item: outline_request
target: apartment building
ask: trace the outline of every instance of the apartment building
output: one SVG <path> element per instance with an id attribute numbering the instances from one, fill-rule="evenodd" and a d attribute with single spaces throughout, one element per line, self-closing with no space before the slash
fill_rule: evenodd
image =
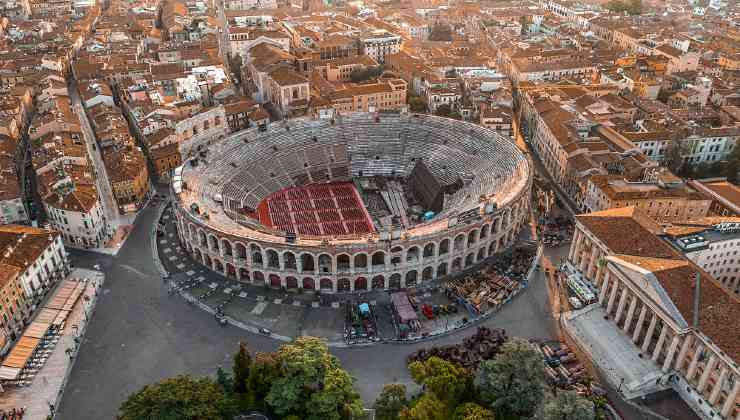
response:
<path id="1" fill-rule="evenodd" d="M 15 339 L 20 333 L 33 310 L 55 283 L 65 277 L 70 271 L 69 262 L 60 233 L 21 225 L 1 225 L 0 230 L 0 265 L 0 298 L 3 302 L 0 306 L 0 348 L 4 348 L 8 341 Z"/>
<path id="2" fill-rule="evenodd" d="M 388 111 L 392 110 L 397 111 L 402 111 L 406 109 L 406 95 L 407 85 L 405 81 L 401 79 L 390 79 L 366 84 L 359 84 L 343 89 L 334 91 L 327 96 L 332 108 L 341 113 L 348 112 L 371 112 Z"/>
<path id="3" fill-rule="evenodd" d="M 663 222 L 678 222 L 708 216 L 712 200 L 687 185 L 679 178 L 666 171 L 652 179 L 648 178 L 637 181 L 630 181 L 619 175 L 594 175 L 589 177 L 584 202 L 587 211 L 591 212 L 605 210 L 611 208 L 636 206 L 656 221 Z"/>
<path id="4" fill-rule="evenodd" d="M 384 30 L 377 30 L 364 34 L 360 39 L 363 52 L 374 59 L 377 63 L 384 64 L 388 55 L 397 53 L 400 51 L 402 40 L 401 36 L 389 32 Z"/>

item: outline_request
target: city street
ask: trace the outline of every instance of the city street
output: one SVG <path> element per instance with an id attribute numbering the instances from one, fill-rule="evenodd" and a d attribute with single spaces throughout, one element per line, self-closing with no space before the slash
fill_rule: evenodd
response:
<path id="1" fill-rule="evenodd" d="M 73 251 L 73 261 L 77 266 L 90 267 L 99 263 L 107 279 L 94 316 L 89 327 L 62 401 L 58 418 L 74 420 L 113 418 L 121 402 L 130 394 L 145 385 L 177 374 L 214 375 L 218 365 L 229 367 L 239 340 L 247 341 L 252 351 L 272 351 L 282 343 L 263 336 L 248 333 L 235 327 L 218 325 L 212 315 L 192 306 L 175 296 L 168 296 L 167 287 L 161 279 L 152 260 L 150 245 L 150 235 L 156 207 L 150 206 L 143 211 L 130 237 L 115 258 L 90 252 Z M 437 339 L 415 344 L 383 344 L 364 347 L 331 349 L 345 367 L 358 379 L 356 386 L 367 404 L 371 404 L 386 382 L 412 383 L 406 368 L 406 356 L 421 347 L 455 343 L 474 332 L 468 329 Z M 549 308 L 546 282 L 541 272 L 528 288 L 482 325 L 507 329 L 508 334 L 532 338 L 555 338 L 555 323 Z"/>
<path id="2" fill-rule="evenodd" d="M 74 111 L 79 118 L 89 157 L 90 156 L 94 171 L 97 191 L 102 203 L 105 216 L 108 221 L 110 229 L 109 233 L 113 233 L 120 222 L 120 217 L 117 205 L 111 187 L 105 166 L 100 152 L 100 148 L 96 146 L 96 137 L 86 114 L 77 89 L 77 83 L 73 80 L 69 87 L 69 91 Z"/>

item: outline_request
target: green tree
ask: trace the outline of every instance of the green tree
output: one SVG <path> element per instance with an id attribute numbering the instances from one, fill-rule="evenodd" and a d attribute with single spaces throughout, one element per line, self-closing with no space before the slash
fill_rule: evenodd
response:
<path id="1" fill-rule="evenodd" d="M 483 361 L 480 365 L 475 380 L 475 384 L 483 400 L 499 412 L 506 414 L 525 415 L 530 415 L 542 399 L 544 392 L 544 365 L 541 356 L 530 343 L 523 339 L 515 338 L 505 343 L 501 348 L 501 352 L 495 359 Z"/>
<path id="2" fill-rule="evenodd" d="M 560 390 L 553 395 L 548 395 L 545 401 L 542 411 L 542 420 L 595 420 L 595 414 L 594 403 L 586 398 L 579 395 L 573 391 Z"/>
<path id="3" fill-rule="evenodd" d="M 449 408 L 445 403 L 436 398 L 433 394 L 425 393 L 419 398 L 409 407 L 402 409 L 399 415 L 399 420 L 449 420 Z"/>
<path id="4" fill-rule="evenodd" d="M 247 346 L 245 342 L 240 342 L 238 352 L 234 355 L 233 374 L 234 391 L 242 395 L 248 391 L 248 380 L 252 363 L 252 359 Z"/>
<path id="5" fill-rule="evenodd" d="M 470 402 L 458 406 L 454 413 L 453 420 L 495 420 L 494 413 L 490 410 L 475 403 Z"/>
<path id="6" fill-rule="evenodd" d="M 406 397 L 406 387 L 402 384 L 386 384 L 381 392 L 374 405 L 376 420 L 394 420 L 398 419 L 400 411 L 404 408 L 408 406 L 408 401 Z"/>
<path id="7" fill-rule="evenodd" d="M 413 95 L 409 95 L 407 102 L 412 112 L 426 112 L 427 108 L 426 103 L 421 97 Z"/>
<path id="8" fill-rule="evenodd" d="M 233 393 L 234 389 L 234 384 L 232 379 L 230 375 L 224 371 L 220 365 L 217 370 L 216 376 L 216 380 L 217 384 L 221 386 L 224 391 L 225 395 L 229 396 Z"/>
<path id="9" fill-rule="evenodd" d="M 409 365 L 409 370 L 414 381 L 424 387 L 425 391 L 429 392 L 453 409 L 467 396 L 472 395 L 472 376 L 469 371 L 460 366 L 434 356 L 424 361 L 418 361 L 414 362 Z"/>
<path id="10" fill-rule="evenodd" d="M 249 392 L 256 401 L 263 401 L 267 396 L 273 383 L 280 377 L 280 360 L 277 353 L 256 353 L 250 371 L 248 379 L 248 388 Z"/>
<path id="11" fill-rule="evenodd" d="M 337 420 L 358 417 L 363 414 L 362 405 L 359 395 L 353 388 L 353 381 L 351 376 L 341 368 L 337 359 L 329 354 L 327 345 L 323 340 L 313 337 L 299 337 L 294 342 L 282 346 L 278 352 L 280 361 L 280 377 L 272 383 L 266 401 L 280 416 L 299 413 L 308 420 Z"/>
<path id="12" fill-rule="evenodd" d="M 166 379 L 158 383 L 145 386 L 139 391 L 131 395 L 122 403 L 118 420 L 160 419 L 165 420 L 200 420 L 229 419 L 234 414 L 229 403 L 226 399 L 223 390 L 209 378 L 194 378 L 190 376 L 179 376 L 172 378 Z"/>
<path id="13" fill-rule="evenodd" d="M 690 165 L 685 164 L 685 156 L 690 153 L 690 147 L 687 143 L 677 138 L 673 138 L 667 146 L 664 161 L 664 162 L 673 173 L 679 175 L 684 175 L 686 170 Z"/>

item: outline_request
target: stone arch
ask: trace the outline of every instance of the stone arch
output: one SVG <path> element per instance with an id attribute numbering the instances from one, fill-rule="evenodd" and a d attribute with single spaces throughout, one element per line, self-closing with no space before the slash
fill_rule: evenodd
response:
<path id="1" fill-rule="evenodd" d="M 207 245 L 207 238 L 204 232 L 200 229 L 198 229 L 198 242 L 201 247 L 206 247 Z"/>
<path id="2" fill-rule="evenodd" d="M 270 287 L 276 288 L 280 288 L 282 285 L 282 281 L 280 276 L 276 274 L 269 274 L 269 277 Z"/>
<path id="3" fill-rule="evenodd" d="M 323 290 L 333 290 L 333 284 L 331 279 L 327 278 L 321 278 L 320 281 L 320 289 Z"/>
<path id="4" fill-rule="evenodd" d="M 318 259 L 319 273 L 331 273 L 333 265 L 332 262 L 332 258 L 329 254 L 323 253 L 319 255 Z"/>
<path id="5" fill-rule="evenodd" d="M 286 288 L 289 289 L 297 289 L 298 287 L 298 281 L 296 277 L 291 276 L 287 276 L 286 279 Z"/>
<path id="6" fill-rule="evenodd" d="M 210 235 L 209 234 L 208 239 L 209 250 L 216 253 L 220 253 L 219 241 L 217 237 L 214 235 Z"/>
<path id="7" fill-rule="evenodd" d="M 309 277 L 305 277 L 302 281 L 302 288 L 307 290 L 311 290 L 315 289 L 315 283 L 314 279 Z"/>
<path id="8" fill-rule="evenodd" d="M 336 256 L 337 262 L 337 271 L 341 272 L 345 272 L 350 270 L 350 262 L 351 258 L 350 255 L 346 254 L 340 254 Z"/>
<path id="9" fill-rule="evenodd" d="M 241 267 L 243 268 L 239 268 L 239 277 L 241 281 L 248 281 L 250 280 L 250 276 L 249 271 L 245 268 Z"/>
<path id="10" fill-rule="evenodd" d="M 433 267 L 430 266 L 425 268 L 422 272 L 422 279 L 421 277 L 422 282 L 426 282 L 432 280 L 434 276 L 434 271 Z"/>
<path id="11" fill-rule="evenodd" d="M 252 265 L 255 266 L 262 267 L 264 263 L 263 261 L 262 250 L 260 246 L 255 244 L 251 244 L 250 247 L 250 251 L 252 258 Z"/>
<path id="12" fill-rule="evenodd" d="M 406 287 L 411 287 L 416 285 L 417 280 L 418 276 L 418 272 L 415 270 L 411 270 L 406 273 L 405 279 L 405 283 Z"/>
<path id="13" fill-rule="evenodd" d="M 466 268 L 472 266 L 475 262 L 475 254 L 473 253 L 469 253 L 465 258 L 465 266 Z"/>
<path id="14" fill-rule="evenodd" d="M 455 237 L 454 240 L 453 249 L 455 252 L 463 250 L 465 247 L 465 238 L 466 238 L 465 234 L 461 233 Z"/>
<path id="15" fill-rule="evenodd" d="M 395 273 L 390 276 L 389 281 L 389 288 L 392 289 L 400 289 L 401 287 L 401 282 L 402 278 L 400 273 Z"/>
<path id="16" fill-rule="evenodd" d="M 439 251 L 438 255 L 444 255 L 448 253 L 449 252 L 450 244 L 450 240 L 446 238 L 441 241 L 439 245 Z"/>
<path id="17" fill-rule="evenodd" d="M 294 253 L 290 251 L 283 252 L 284 269 L 289 270 L 296 270 L 297 268 L 296 258 Z"/>
<path id="18" fill-rule="evenodd" d="M 308 253 L 304 253 L 300 255 L 301 261 L 302 270 L 305 271 L 303 272 L 308 271 L 312 272 L 316 270 L 314 257 L 312 254 Z"/>
<path id="19" fill-rule="evenodd" d="M 233 278 L 235 279 L 237 275 L 236 273 L 236 269 L 234 265 L 230 263 L 226 263 L 226 276 L 229 278 Z"/>
<path id="20" fill-rule="evenodd" d="M 420 260 L 420 248 L 415 245 L 410 247 L 406 250 L 406 262 L 412 263 L 416 262 Z"/>
<path id="21" fill-rule="evenodd" d="M 435 254 L 435 250 L 436 244 L 432 242 L 430 242 L 425 245 L 423 249 L 423 258 L 425 259 L 429 258 L 433 258 Z"/>
<path id="22" fill-rule="evenodd" d="M 482 226 L 479 236 L 479 239 L 482 240 L 488 237 L 488 236 L 490 229 L 490 224 L 486 224 Z"/>
<path id="23" fill-rule="evenodd" d="M 384 289 L 385 287 L 385 279 L 383 275 L 377 275 L 372 278 L 372 289 Z"/>
<path id="24" fill-rule="evenodd" d="M 224 266 L 222 262 L 218 258 L 214 258 L 213 261 L 213 267 L 214 271 L 216 271 L 222 274 L 224 273 Z"/>
<path id="25" fill-rule="evenodd" d="M 354 256 L 354 265 L 355 269 L 365 269 L 367 268 L 368 258 L 367 254 L 362 253 Z"/>
<path id="26" fill-rule="evenodd" d="M 337 291 L 340 292 L 349 292 L 351 289 L 351 284 L 350 279 L 346 278 L 340 278 L 337 282 Z"/>
<path id="27" fill-rule="evenodd" d="M 478 232 L 475 228 L 468 233 L 467 238 L 467 247 L 470 247 L 478 241 Z"/>
<path id="28" fill-rule="evenodd" d="M 255 271 L 253 274 L 253 283 L 258 284 L 264 284 L 265 280 L 264 275 L 263 273 L 259 271 Z"/>
<path id="29" fill-rule="evenodd" d="M 485 247 L 481 247 L 478 252 L 477 256 L 476 261 L 481 261 L 486 258 L 485 253 L 486 248 Z"/>
<path id="30" fill-rule="evenodd" d="M 447 263 L 441 263 L 437 268 L 437 277 L 439 278 L 447 275 L 448 271 Z"/>
<path id="31" fill-rule="evenodd" d="M 400 246 L 395 246 L 391 248 L 390 253 L 390 263 L 395 266 L 400 265 L 402 261 L 403 253 L 404 249 Z"/>
<path id="32" fill-rule="evenodd" d="M 238 241 L 235 245 L 235 257 L 237 258 L 246 259 L 247 257 L 247 250 L 246 246 L 242 243 Z"/>
<path id="33" fill-rule="evenodd" d="M 371 262 L 373 267 L 378 266 L 384 266 L 385 264 L 386 256 L 384 251 L 379 250 L 373 253 L 371 258 Z"/>
<path id="34" fill-rule="evenodd" d="M 454 273 L 460 271 L 462 267 L 462 259 L 459 257 L 458 257 L 454 259 L 451 266 L 451 273 Z"/>
<path id="35" fill-rule="evenodd" d="M 229 240 L 225 238 L 221 240 L 221 246 L 223 251 L 223 255 L 228 256 L 233 256 L 233 249 L 230 241 Z"/>
<path id="36" fill-rule="evenodd" d="M 273 249 L 268 249 L 264 252 L 266 252 L 267 262 L 267 267 L 270 268 L 279 270 L 280 268 L 280 261 L 279 254 Z"/>
<path id="37" fill-rule="evenodd" d="M 367 290 L 367 279 L 364 277 L 359 277 L 355 279 L 355 283 L 354 287 L 356 291 L 362 291 Z"/>

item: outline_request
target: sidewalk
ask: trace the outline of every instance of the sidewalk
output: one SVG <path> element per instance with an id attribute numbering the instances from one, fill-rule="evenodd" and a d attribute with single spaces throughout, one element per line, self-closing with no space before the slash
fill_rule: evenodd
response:
<path id="1" fill-rule="evenodd" d="M 88 284 L 82 295 L 73 307 L 66 321 L 63 333 L 43 366 L 34 377 L 29 387 L 16 387 L 6 386 L 0 397 L 0 409 L 8 411 L 25 407 L 25 413 L 22 419 L 37 420 L 44 420 L 54 410 L 60 400 L 66 382 L 73 365 L 77 347 L 76 338 L 84 334 L 90 314 L 96 302 L 95 282 L 102 284 L 103 277 L 101 273 L 82 269 L 75 269 L 67 279 L 86 278 L 91 280 Z M 66 353 L 67 349 L 72 349 L 71 358 Z"/>

